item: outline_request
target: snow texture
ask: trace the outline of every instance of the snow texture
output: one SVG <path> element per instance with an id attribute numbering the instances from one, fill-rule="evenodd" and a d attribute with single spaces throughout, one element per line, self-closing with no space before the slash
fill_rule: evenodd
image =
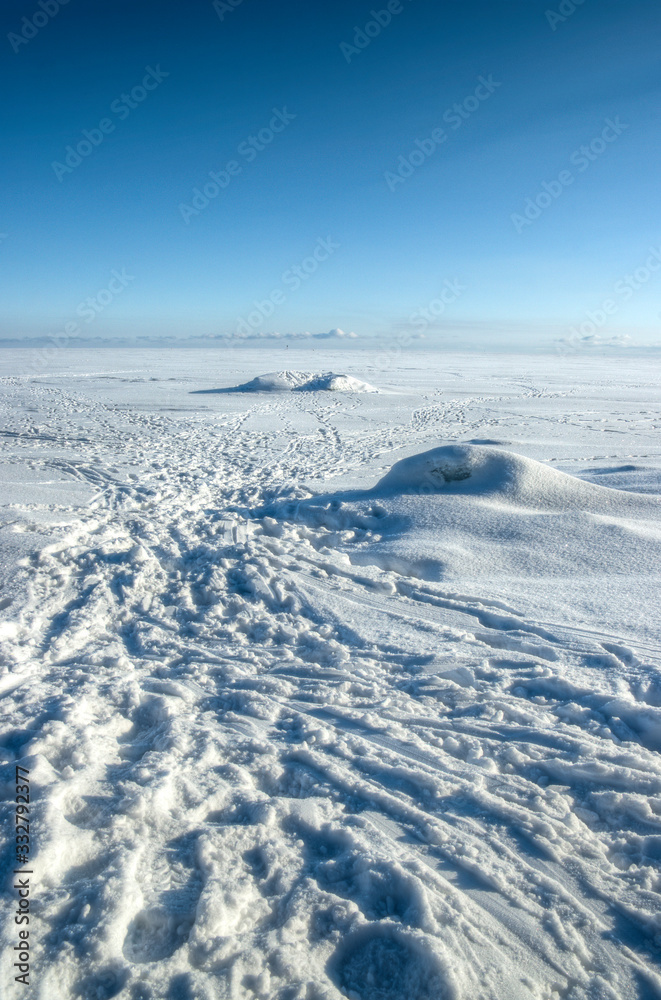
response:
<path id="1" fill-rule="evenodd" d="M 20 350 L 1 354 L 0 553 L 4 580 L 0 634 L 3 886 L 12 899 L 14 764 L 30 768 L 34 886 L 31 995 L 43 1000 L 244 1000 L 650 1000 L 661 995 L 661 648 L 658 595 L 661 560 L 659 378 L 652 361 L 410 354 L 380 373 L 371 354 L 352 350 L 346 376 L 270 375 L 271 392 L 214 392 L 221 358 L 224 382 L 259 387 L 265 365 L 281 366 L 283 349 L 263 351 L 60 351 L 47 364 Z M 29 992 L 8 975 L 15 938 L 12 906 L 2 911 L 3 997 L 16 1000 Z M 272 392 L 280 378 L 289 389 L 338 378 L 382 385 L 386 392 Z"/>

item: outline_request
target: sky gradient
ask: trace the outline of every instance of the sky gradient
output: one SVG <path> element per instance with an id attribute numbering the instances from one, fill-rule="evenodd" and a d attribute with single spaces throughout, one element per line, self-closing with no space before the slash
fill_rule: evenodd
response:
<path id="1" fill-rule="evenodd" d="M 660 101 L 658 3 L 605 0 L 455 0 L 391 0 L 391 4 L 197 0 L 182 4 L 68 1 L 5 0 L 1 15 L 2 130 L 0 244 L 2 295 L 0 338 L 56 334 L 72 323 L 86 336 L 209 336 L 239 332 L 321 332 L 337 326 L 362 336 L 424 333 L 430 344 L 517 336 L 531 344 L 555 336 L 630 334 L 636 342 L 660 341 L 661 249 L 658 132 Z"/>

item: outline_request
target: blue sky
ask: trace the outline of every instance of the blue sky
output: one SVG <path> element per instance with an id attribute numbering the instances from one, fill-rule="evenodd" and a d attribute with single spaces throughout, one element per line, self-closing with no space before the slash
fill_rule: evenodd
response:
<path id="1" fill-rule="evenodd" d="M 2 132 L 0 242 L 0 337 L 41 336 L 74 324 L 88 336 L 215 335 L 241 329 L 290 333 L 339 327 L 366 336 L 423 331 L 430 342 L 516 335 L 533 342 L 583 326 L 608 337 L 625 331 L 638 341 L 657 341 L 661 309 L 659 198 L 658 132 L 660 84 L 658 72 L 659 4 L 605 0 L 393 1 L 389 4 L 195 0 L 183 4 L 68 1 L 5 0 L 1 14 Z"/>

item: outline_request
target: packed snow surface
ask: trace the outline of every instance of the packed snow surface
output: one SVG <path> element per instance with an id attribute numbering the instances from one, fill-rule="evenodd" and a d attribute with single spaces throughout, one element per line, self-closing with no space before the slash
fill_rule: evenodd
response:
<path id="1" fill-rule="evenodd" d="M 332 372 L 318 373 L 285 370 L 285 371 L 269 373 L 258 376 L 245 383 L 227 390 L 219 391 L 248 392 L 288 392 L 292 391 L 303 392 L 329 391 L 344 392 L 379 392 L 376 388 L 367 383 L 347 374 L 337 374 Z"/>
<path id="2" fill-rule="evenodd" d="M 166 1000 L 645 1000 L 661 996 L 661 725 L 659 377 L 654 363 L 575 356 L 552 358 L 406 354 L 373 376 L 387 393 L 198 393 L 223 358 L 225 379 L 245 383 L 283 352 L 134 351 L 1 354 L 0 565 L 6 582 L 0 601 L 0 687 L 5 719 L 0 736 L 3 812 L 3 998 Z M 30 771 L 31 978 L 30 990 L 13 980 L 15 763 Z M 342 366 L 368 376 L 378 362 L 354 351 Z"/>

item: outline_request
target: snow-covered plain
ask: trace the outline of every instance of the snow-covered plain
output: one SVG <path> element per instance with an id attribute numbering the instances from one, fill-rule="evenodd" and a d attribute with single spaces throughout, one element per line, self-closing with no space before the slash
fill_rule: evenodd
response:
<path id="1" fill-rule="evenodd" d="M 310 369 L 310 353 L 279 350 L 65 351 L 39 364 L 26 350 L 2 354 L 0 559 L 4 578 L 1 658 L 4 888 L 12 895 L 14 762 L 31 768 L 33 865 L 32 995 L 43 1000 L 274 998 L 281 1000 L 647 1000 L 661 996 L 661 649 L 658 600 L 661 554 L 659 363 L 646 359 L 401 353 L 380 360 L 364 351 L 314 353 L 314 371 L 344 373 L 381 391 L 223 392 L 272 371 Z M 28 995 L 8 973 L 15 932 L 12 907 L 4 905 L 3 997 Z"/>

